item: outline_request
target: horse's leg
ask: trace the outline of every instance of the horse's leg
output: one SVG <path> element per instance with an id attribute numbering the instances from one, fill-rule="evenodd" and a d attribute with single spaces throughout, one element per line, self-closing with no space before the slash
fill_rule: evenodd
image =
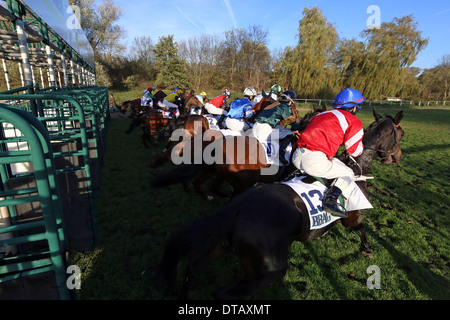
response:
<path id="1" fill-rule="evenodd" d="M 231 195 L 227 194 L 221 190 L 221 187 L 224 181 L 224 179 L 216 175 L 215 179 L 214 180 L 209 189 L 210 192 L 220 197 L 229 198 L 230 198 Z"/>
<path id="2" fill-rule="evenodd" d="M 265 288 L 275 281 L 282 279 L 287 272 L 288 245 L 287 241 L 277 241 L 278 244 L 270 243 L 272 236 L 252 240 L 253 244 L 249 242 L 240 244 L 237 249 L 237 253 L 244 275 L 241 279 L 219 290 L 215 294 L 215 298 L 222 300 L 232 300 L 244 298 Z"/>
<path id="3" fill-rule="evenodd" d="M 182 286 L 178 295 L 178 300 L 186 300 L 188 296 L 189 291 L 191 287 L 195 283 L 197 278 L 202 274 L 202 270 L 213 261 L 215 257 L 223 253 L 223 248 L 217 248 L 208 253 L 200 256 L 196 259 L 190 262 L 184 274 Z"/>
<path id="4" fill-rule="evenodd" d="M 214 172 L 211 170 L 207 170 L 210 168 L 206 168 L 208 169 L 203 171 L 202 172 L 198 177 L 193 180 L 192 184 L 198 194 L 203 198 L 208 200 L 208 195 L 203 191 L 201 187 L 203 183 L 213 176 Z"/>
<path id="5" fill-rule="evenodd" d="M 191 191 L 189 187 L 187 182 L 182 182 L 182 184 L 183 188 L 186 193 L 191 193 Z"/>
<path id="6" fill-rule="evenodd" d="M 149 148 L 148 144 L 147 143 L 148 137 L 147 139 L 147 134 L 144 132 L 141 136 L 141 138 L 145 147 L 145 148 Z"/>
<path id="7" fill-rule="evenodd" d="M 350 211 L 348 214 L 348 218 L 344 219 L 341 219 L 343 226 L 351 230 L 356 232 L 359 236 L 361 241 L 360 249 L 363 254 L 369 257 L 373 257 L 369 244 L 366 237 L 366 229 L 362 223 L 361 211 Z"/>
<path id="8" fill-rule="evenodd" d="M 373 255 L 368 242 L 366 238 L 366 229 L 363 224 L 359 224 L 358 226 L 351 228 L 351 230 L 356 232 L 359 236 L 361 241 L 361 244 L 360 249 L 363 254 L 371 258 L 373 258 Z"/>

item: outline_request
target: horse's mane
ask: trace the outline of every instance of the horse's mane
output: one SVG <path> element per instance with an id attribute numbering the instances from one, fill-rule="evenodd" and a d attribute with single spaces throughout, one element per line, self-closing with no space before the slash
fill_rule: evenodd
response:
<path id="1" fill-rule="evenodd" d="M 318 114 L 322 112 L 326 111 L 326 106 L 323 106 L 321 109 L 317 108 L 317 109 L 315 108 L 307 113 L 306 113 L 304 117 L 300 119 L 300 126 L 298 130 L 300 132 L 304 131 L 309 123 L 310 123 L 313 117 Z"/>

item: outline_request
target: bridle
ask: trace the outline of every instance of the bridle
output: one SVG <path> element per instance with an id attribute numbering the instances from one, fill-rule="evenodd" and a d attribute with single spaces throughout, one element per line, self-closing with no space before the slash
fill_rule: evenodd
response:
<path id="1" fill-rule="evenodd" d="M 392 155 L 394 148 L 398 145 L 399 141 L 399 139 L 397 137 L 397 132 L 399 125 L 392 122 L 393 127 L 391 136 L 390 136 L 393 141 L 392 145 L 388 150 L 382 149 L 367 148 L 367 149 L 372 150 L 373 150 L 379 153 L 381 160 L 389 159 L 388 158 Z M 390 118 L 386 118 L 384 119 L 391 120 Z M 383 154 L 386 156 L 381 156 L 381 154 Z M 366 133 L 366 129 L 364 133 L 365 135 Z"/>

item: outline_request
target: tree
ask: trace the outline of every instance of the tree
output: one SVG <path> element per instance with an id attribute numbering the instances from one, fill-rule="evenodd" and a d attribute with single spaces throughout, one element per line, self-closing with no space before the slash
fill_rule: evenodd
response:
<path id="1" fill-rule="evenodd" d="M 177 55 L 178 50 L 177 47 L 177 43 L 173 39 L 173 35 L 159 37 L 159 41 L 153 51 L 155 55 L 155 65 L 158 72 L 156 79 L 156 86 L 173 88 L 177 87 L 186 88 L 190 87 L 187 78 L 187 72 L 185 63 Z"/>
<path id="2" fill-rule="evenodd" d="M 222 49 L 218 59 L 218 67 L 222 75 L 223 81 L 229 88 L 242 90 L 245 87 L 250 86 L 262 88 L 269 80 L 268 74 L 270 70 L 271 58 L 270 52 L 266 45 L 266 41 L 268 32 L 259 26 L 252 26 L 246 29 L 242 29 L 235 28 L 225 32 L 225 39 L 221 45 Z"/>
<path id="3" fill-rule="evenodd" d="M 336 81 L 338 73 L 336 69 L 332 64 L 333 55 L 335 51 L 338 40 L 338 34 L 335 28 L 322 14 L 321 8 L 314 7 L 310 9 L 306 8 L 303 11 L 303 17 L 299 23 L 298 33 L 299 40 L 296 47 L 287 47 L 281 58 L 280 63 L 282 67 L 280 80 L 282 85 L 309 97 L 330 97 L 334 95 L 336 90 Z"/>
<path id="4" fill-rule="evenodd" d="M 365 91 L 372 97 L 376 97 L 383 94 L 389 96 L 396 96 L 403 90 L 402 83 L 402 69 L 410 67 L 415 60 L 419 52 L 427 46 L 428 39 L 422 38 L 421 33 L 417 28 L 417 24 L 411 15 L 399 18 L 394 18 L 392 22 L 383 23 L 379 29 L 367 29 L 362 32 L 362 37 L 366 39 L 366 58 L 368 63 L 366 64 L 367 76 L 373 81 L 366 81 Z"/>
<path id="5" fill-rule="evenodd" d="M 212 78 L 215 73 L 216 62 L 220 45 L 220 41 L 217 36 L 204 34 L 198 37 L 193 37 L 183 41 L 182 40 L 179 46 L 179 57 L 186 62 L 188 71 L 189 82 L 197 89 L 202 90 L 201 87 L 209 87 Z"/>
<path id="6" fill-rule="evenodd" d="M 142 79 L 152 80 L 156 78 L 157 72 L 155 68 L 155 57 L 154 50 L 155 46 L 151 38 L 147 36 L 143 36 L 134 38 L 132 45 L 129 51 L 132 65 L 132 73 Z"/>
<path id="7" fill-rule="evenodd" d="M 427 69 L 420 75 L 419 80 L 423 90 L 423 95 L 427 95 L 433 96 L 437 99 L 448 100 L 450 92 L 450 53 L 442 57 L 438 62 L 435 68 Z"/>
<path id="8" fill-rule="evenodd" d="M 92 47 L 95 55 L 103 54 L 111 56 L 125 50 L 125 46 L 120 42 L 124 37 L 125 30 L 116 24 L 122 13 L 121 8 L 114 3 L 114 0 L 104 0 L 98 5 L 96 5 L 95 0 L 69 0 L 70 5 L 77 8 L 74 12 L 80 10 L 81 18 L 80 24 L 86 34 L 86 36 Z"/>

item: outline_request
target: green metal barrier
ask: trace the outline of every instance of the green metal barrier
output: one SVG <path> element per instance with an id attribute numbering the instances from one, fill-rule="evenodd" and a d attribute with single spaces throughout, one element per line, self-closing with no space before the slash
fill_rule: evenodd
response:
<path id="1" fill-rule="evenodd" d="M 69 239 L 70 249 L 77 251 L 87 251 L 93 249 L 97 243 L 98 230 L 94 199 L 94 183 L 95 179 L 92 174 L 92 168 L 94 160 L 90 157 L 88 137 L 88 130 L 86 126 L 86 111 L 77 99 L 66 95 L 50 93 L 28 94 L 30 95 L 6 95 L 0 94 L 0 100 L 21 101 L 29 101 L 21 106 L 31 112 L 29 107 L 34 100 L 36 107 L 37 118 L 48 130 L 52 149 L 55 160 L 57 177 L 61 187 L 60 192 L 64 205 L 64 213 L 67 229 L 67 235 Z"/>
<path id="2" fill-rule="evenodd" d="M 0 207 L 2 211 L 2 225 L 0 225 L 0 235 L 4 235 L 0 241 L 0 249 L 9 248 L 15 252 L 3 252 L 0 261 L 0 283 L 2 287 L 20 279 L 53 274 L 59 299 L 71 299 L 71 293 L 66 286 L 67 276 L 66 271 L 67 263 L 65 252 L 67 246 L 61 200 L 51 145 L 47 131 L 39 121 L 23 110 L 5 105 L 0 105 L 0 174 L 2 183 L 0 187 Z M 19 187 L 15 184 L 15 179 L 21 179 L 17 165 L 31 164 L 27 174 L 28 183 Z M 26 210 L 19 214 L 19 207 L 26 207 Z M 5 210 L 10 217 L 4 217 Z"/>

